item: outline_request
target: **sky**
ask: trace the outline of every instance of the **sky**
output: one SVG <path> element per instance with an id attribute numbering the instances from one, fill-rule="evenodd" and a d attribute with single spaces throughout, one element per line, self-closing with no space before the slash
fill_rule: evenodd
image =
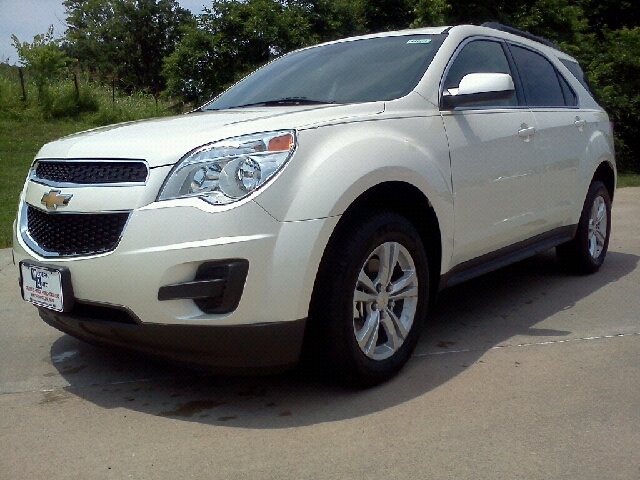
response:
<path id="1" fill-rule="evenodd" d="M 11 35 L 15 34 L 20 42 L 32 42 L 35 35 L 45 33 L 51 24 L 54 28 L 54 35 L 57 39 L 65 33 L 65 10 L 62 4 L 62 0 L 0 0 L 0 63 L 8 60 L 10 64 L 17 64 L 19 60 L 11 39 Z M 195 14 L 201 13 L 204 5 L 210 6 L 211 2 L 204 0 L 177 0 L 180 5 Z"/>

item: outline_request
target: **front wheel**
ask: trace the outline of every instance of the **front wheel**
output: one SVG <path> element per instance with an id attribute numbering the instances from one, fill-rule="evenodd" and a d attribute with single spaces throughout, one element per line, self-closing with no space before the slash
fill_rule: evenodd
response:
<path id="1" fill-rule="evenodd" d="M 556 247 L 556 254 L 561 264 L 578 273 L 595 273 L 603 263 L 608 247 L 611 225 L 611 202 L 608 190 L 601 181 L 591 183 L 583 208 L 574 240 Z"/>
<path id="2" fill-rule="evenodd" d="M 346 383 L 359 386 L 371 386 L 388 379 L 406 363 L 415 347 L 428 304 L 429 281 L 427 257 L 420 237 L 414 226 L 405 218 L 393 212 L 385 212 L 371 215 L 341 231 L 329 246 L 322 263 L 311 306 L 310 319 L 317 328 L 325 364 L 329 366 L 331 374 Z"/>

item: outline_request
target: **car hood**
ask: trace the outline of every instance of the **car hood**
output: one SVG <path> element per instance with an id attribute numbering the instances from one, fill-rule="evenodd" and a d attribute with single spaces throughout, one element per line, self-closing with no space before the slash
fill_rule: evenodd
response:
<path id="1" fill-rule="evenodd" d="M 43 146 L 37 155 L 37 159 L 49 158 L 62 159 L 68 158 L 81 159 L 142 159 L 147 161 L 151 167 L 173 164 L 190 151 L 202 145 L 234 136 L 281 129 L 307 129 L 325 125 L 352 121 L 378 115 L 384 111 L 384 102 L 362 104 L 340 105 L 271 107 L 241 108 L 232 110 L 199 112 L 171 117 L 163 117 L 108 126 L 73 134 Z"/>

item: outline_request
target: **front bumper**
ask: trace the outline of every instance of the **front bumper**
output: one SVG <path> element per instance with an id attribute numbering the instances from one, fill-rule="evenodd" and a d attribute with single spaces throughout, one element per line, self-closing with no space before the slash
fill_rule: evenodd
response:
<path id="1" fill-rule="evenodd" d="M 69 269 L 76 303 L 103 308 L 108 314 L 89 318 L 81 311 L 62 314 L 40 308 L 40 315 L 46 322 L 64 332 L 91 343 L 124 348 L 178 361 L 231 369 L 288 365 L 296 361 L 300 351 L 309 302 L 318 266 L 325 246 L 338 218 L 321 219 L 295 222 L 278 222 L 252 200 L 231 208 L 216 208 L 198 199 L 158 202 L 133 210 L 117 248 L 109 253 L 90 256 L 44 258 L 30 249 L 18 233 L 14 231 L 14 255 L 16 261 L 28 260 Z M 236 309 L 222 313 L 205 313 L 192 298 L 167 298 L 160 293 L 164 287 L 193 282 L 202 264 L 240 258 L 250 265 Z M 110 316 L 109 312 L 126 312 L 127 321 Z"/>
<path id="2" fill-rule="evenodd" d="M 270 373 L 283 370 L 295 364 L 299 357 L 306 323 L 306 319 L 291 321 L 232 326 L 159 325 L 151 324 L 143 324 L 135 325 L 84 318 L 70 314 L 60 313 L 39 307 L 40 316 L 45 322 L 63 332 L 95 345 L 118 348 L 141 353 L 150 356 L 183 364 L 203 366 L 214 372 L 223 373 Z"/>

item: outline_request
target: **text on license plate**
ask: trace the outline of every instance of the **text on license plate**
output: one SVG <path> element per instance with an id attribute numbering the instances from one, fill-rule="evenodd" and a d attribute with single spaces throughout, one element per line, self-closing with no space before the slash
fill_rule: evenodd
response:
<path id="1" fill-rule="evenodd" d="M 22 280 L 22 293 L 24 300 L 28 301 L 34 304 L 58 311 L 63 311 L 63 301 L 62 278 L 61 274 L 58 270 L 29 264 L 22 263 L 20 264 Z"/>

